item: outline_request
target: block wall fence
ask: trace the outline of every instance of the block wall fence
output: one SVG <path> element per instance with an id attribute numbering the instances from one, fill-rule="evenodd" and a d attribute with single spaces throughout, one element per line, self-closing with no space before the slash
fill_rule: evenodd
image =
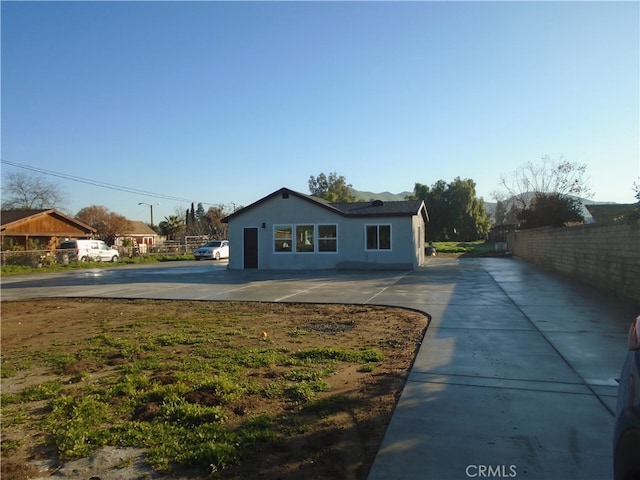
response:
<path id="1" fill-rule="evenodd" d="M 508 249 L 513 254 L 527 261 L 552 270 L 593 286 L 634 300 L 640 305 L 640 224 L 631 225 L 627 224 L 603 225 L 589 224 L 559 228 L 545 227 L 528 230 L 512 231 L 507 234 Z"/>

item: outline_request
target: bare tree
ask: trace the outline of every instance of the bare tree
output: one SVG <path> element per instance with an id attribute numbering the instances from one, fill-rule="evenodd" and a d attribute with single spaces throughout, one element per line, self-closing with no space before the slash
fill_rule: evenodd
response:
<path id="1" fill-rule="evenodd" d="M 42 176 L 19 171 L 3 174 L 2 205 L 2 209 L 6 210 L 27 209 L 45 209 L 56 208 L 60 209 L 66 198 L 66 193 L 62 187 L 57 183 L 48 181 Z"/>
<path id="2" fill-rule="evenodd" d="M 586 165 L 565 160 L 561 156 L 560 160 L 553 160 L 546 154 L 539 163 L 528 162 L 523 165 L 508 175 L 501 175 L 500 183 L 515 200 L 524 208 L 528 206 L 533 198 L 543 195 L 552 194 L 562 196 L 567 196 L 571 195 L 585 197 L 593 196 L 588 183 L 588 178 L 586 174 Z"/>
<path id="3" fill-rule="evenodd" d="M 633 209 L 624 215 L 623 218 L 627 223 L 632 224 L 640 222 L 640 178 L 633 184 L 634 196 L 638 201 Z"/>

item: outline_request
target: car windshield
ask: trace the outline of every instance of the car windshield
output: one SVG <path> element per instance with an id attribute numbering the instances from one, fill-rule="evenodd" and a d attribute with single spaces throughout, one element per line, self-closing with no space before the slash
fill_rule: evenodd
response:
<path id="1" fill-rule="evenodd" d="M 202 247 L 220 247 L 221 243 L 220 241 L 211 241 L 207 243 Z"/>

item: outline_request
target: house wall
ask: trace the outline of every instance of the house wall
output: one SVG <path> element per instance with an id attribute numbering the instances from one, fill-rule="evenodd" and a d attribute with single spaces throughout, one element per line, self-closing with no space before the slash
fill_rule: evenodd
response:
<path id="1" fill-rule="evenodd" d="M 29 218 L 12 225 L 7 226 L 3 233 L 6 236 L 77 236 L 85 237 L 89 236 L 87 232 L 66 222 L 61 219 L 48 215 L 40 215 L 33 218 Z"/>
<path id="2" fill-rule="evenodd" d="M 415 254 L 415 261 L 414 268 L 416 268 L 424 263 L 426 255 L 425 254 L 425 238 L 427 226 L 422 216 L 417 215 L 412 218 L 412 231 Z"/>
<path id="3" fill-rule="evenodd" d="M 229 220 L 229 232 L 230 250 L 229 269 L 243 269 L 243 232 L 245 227 L 256 227 L 258 232 L 258 269 L 304 269 L 393 268 L 410 269 L 415 268 L 420 260 L 415 248 L 414 220 L 410 217 L 355 217 L 347 218 L 290 194 L 286 199 L 279 196 L 272 198 Z M 274 252 L 274 224 L 337 224 L 337 252 L 292 253 Z M 392 224 L 392 243 L 390 251 L 365 251 L 365 226 L 371 224 Z"/>
<path id="4" fill-rule="evenodd" d="M 52 215 L 38 215 L 32 218 L 26 218 L 22 221 L 18 221 L 5 227 L 0 235 L 0 245 L 4 248 L 8 248 L 11 244 L 16 245 L 21 245 L 26 249 L 30 248 L 30 241 L 40 245 L 43 247 L 51 248 L 58 244 L 60 239 L 69 238 L 91 238 L 91 233 L 66 222 L 62 219 Z"/>
<path id="5" fill-rule="evenodd" d="M 509 232 L 507 236 L 508 248 L 514 254 L 528 261 L 569 276 L 574 279 L 640 302 L 640 225 L 617 224 L 611 225 L 585 224 L 577 226 L 558 228 L 545 227 L 536 229 Z"/>

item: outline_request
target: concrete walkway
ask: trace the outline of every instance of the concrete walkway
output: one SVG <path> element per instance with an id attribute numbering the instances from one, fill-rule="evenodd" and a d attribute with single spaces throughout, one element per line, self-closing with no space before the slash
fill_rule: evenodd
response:
<path id="1" fill-rule="evenodd" d="M 421 479 L 513 478 L 602 480 L 612 478 L 611 445 L 618 377 L 626 351 L 627 330 L 638 311 L 632 303 L 614 299 L 516 260 L 494 259 L 470 260 L 439 259 L 405 280 L 408 290 L 418 281 L 423 292 L 419 302 L 408 305 L 428 311 L 432 320 L 368 480 Z M 383 303 L 396 303 L 382 295 L 376 299 Z"/>
<path id="2" fill-rule="evenodd" d="M 611 478 L 611 443 L 618 375 L 626 352 L 626 337 L 629 325 L 638 312 L 637 306 L 584 287 L 515 259 L 452 259 L 435 257 L 418 271 L 372 272 L 283 272 L 229 271 L 223 265 L 200 262 L 185 266 L 173 265 L 165 268 L 138 266 L 88 270 L 55 275 L 2 278 L 2 300 L 47 296 L 74 296 L 374 304 L 409 307 L 426 312 L 432 320 L 371 471 L 368 480 L 452 480 L 472 478 L 508 478 L 601 480 Z"/>

